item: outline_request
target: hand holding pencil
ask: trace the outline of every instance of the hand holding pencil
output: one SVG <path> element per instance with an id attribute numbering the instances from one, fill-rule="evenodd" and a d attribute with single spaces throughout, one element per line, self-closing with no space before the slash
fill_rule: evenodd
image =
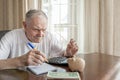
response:
<path id="1" fill-rule="evenodd" d="M 48 62 L 48 61 L 44 54 L 36 49 L 32 44 L 33 43 L 28 43 L 28 47 L 29 45 L 32 49 L 32 53 L 31 53 L 33 56 L 34 62 L 40 64 L 43 62 Z"/>

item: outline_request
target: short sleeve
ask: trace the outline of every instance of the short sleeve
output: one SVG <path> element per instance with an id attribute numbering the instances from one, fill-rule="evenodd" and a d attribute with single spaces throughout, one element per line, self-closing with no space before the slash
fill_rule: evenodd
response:
<path id="1" fill-rule="evenodd" d="M 10 48 L 11 38 L 10 39 L 11 35 L 10 36 L 9 32 L 6 34 L 4 34 L 6 35 L 2 37 L 0 41 L 0 59 L 5 59 L 9 57 L 10 52 Z"/>

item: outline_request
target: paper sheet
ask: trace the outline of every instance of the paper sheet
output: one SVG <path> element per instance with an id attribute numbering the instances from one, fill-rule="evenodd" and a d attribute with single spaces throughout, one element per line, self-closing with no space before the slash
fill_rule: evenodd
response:
<path id="1" fill-rule="evenodd" d="M 43 65 L 33 66 L 28 66 L 27 68 L 35 74 L 37 75 L 45 73 L 49 72 L 47 71 L 52 71 L 57 70 L 57 68 L 49 64 L 45 63 L 41 64 Z"/>

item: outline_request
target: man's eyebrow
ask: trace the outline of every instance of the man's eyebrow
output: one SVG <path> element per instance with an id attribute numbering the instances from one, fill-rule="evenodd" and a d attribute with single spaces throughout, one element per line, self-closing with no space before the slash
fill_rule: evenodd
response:
<path id="1" fill-rule="evenodd" d="M 48 28 L 40 28 L 36 26 L 32 28 L 36 29 L 41 30 L 43 29 L 46 30 Z"/>

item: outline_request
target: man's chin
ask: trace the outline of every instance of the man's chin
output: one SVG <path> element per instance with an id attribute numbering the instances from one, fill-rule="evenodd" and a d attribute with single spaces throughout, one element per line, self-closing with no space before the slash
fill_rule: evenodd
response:
<path id="1" fill-rule="evenodd" d="M 35 42 L 36 43 L 42 42 L 41 41 L 42 38 L 38 38 L 40 39 L 36 39 Z"/>

